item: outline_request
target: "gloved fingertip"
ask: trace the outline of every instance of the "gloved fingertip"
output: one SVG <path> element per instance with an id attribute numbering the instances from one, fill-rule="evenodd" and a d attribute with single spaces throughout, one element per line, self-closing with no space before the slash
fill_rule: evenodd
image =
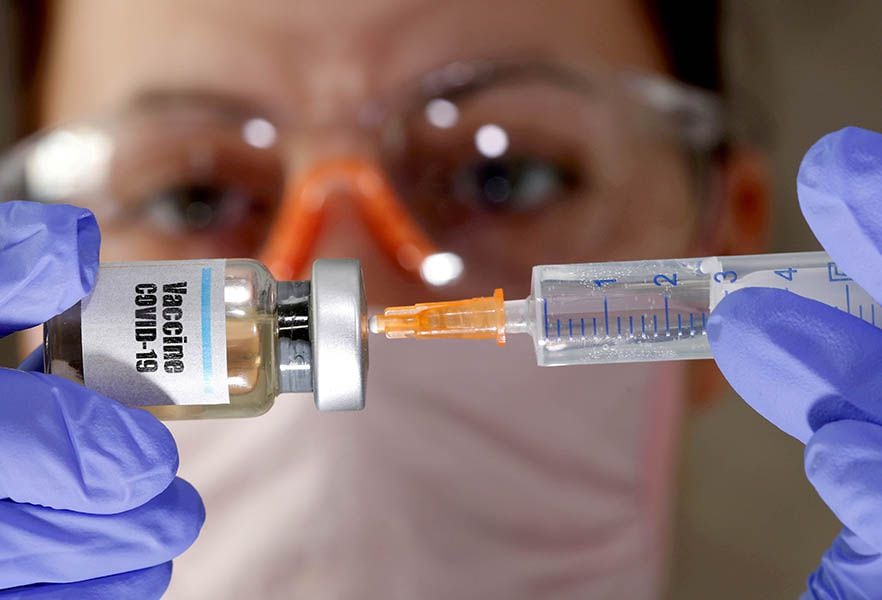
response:
<path id="1" fill-rule="evenodd" d="M 714 310 L 709 320 L 708 338 L 712 353 L 721 371 L 737 393 L 758 412 L 781 429 L 805 443 L 815 430 L 832 421 L 847 419 L 882 422 L 882 408 L 876 400 L 882 392 L 882 372 L 877 373 L 876 365 L 882 358 L 882 330 L 840 309 L 780 289 L 752 288 L 731 292 Z"/>
<path id="2" fill-rule="evenodd" d="M 65 311 L 91 292 L 97 280 L 100 240 L 100 234 L 95 216 L 89 210 L 69 205 L 18 201 L 0 202 L 0 323 L 0 336 L 38 325 Z"/>
<path id="3" fill-rule="evenodd" d="M 168 550 L 170 558 L 182 553 L 191 546 L 198 536 L 204 523 L 206 515 L 205 507 L 201 497 L 195 488 L 188 482 L 180 478 L 175 478 L 168 488 L 150 502 L 160 507 L 161 513 L 162 528 L 156 528 L 156 533 L 161 538 L 157 541 Z"/>
<path id="4" fill-rule="evenodd" d="M 170 431 L 150 413 L 141 409 L 130 408 L 67 380 L 40 373 L 4 370 L 0 384 L 14 402 L 0 402 L 0 495 L 22 502 L 95 514 L 111 514 L 123 512 L 140 505 L 160 494 L 174 480 L 179 460 L 176 443 Z"/>
<path id="5" fill-rule="evenodd" d="M 750 367 L 745 361 L 751 354 L 762 350 L 762 346 L 758 343 L 766 337 L 762 326 L 768 322 L 769 307 L 777 304 L 779 294 L 787 293 L 780 290 L 765 288 L 743 288 L 726 295 L 713 310 L 707 322 L 707 335 L 713 356 L 724 373 L 733 385 Z"/>
<path id="6" fill-rule="evenodd" d="M 759 291 L 761 296 L 764 290 L 760 288 L 747 288 L 737 290 L 725 296 L 717 305 L 712 312 L 708 320 L 706 329 L 709 343 L 713 346 L 725 342 L 724 338 L 729 331 L 730 326 L 737 327 L 740 322 L 744 320 L 742 313 L 745 308 L 749 308 L 751 295 Z"/>
<path id="7" fill-rule="evenodd" d="M 93 213 L 87 209 L 81 209 L 82 213 L 77 221 L 77 232 L 80 272 L 80 277 L 84 292 L 89 293 L 94 287 L 97 277 L 99 265 L 99 255 L 101 238 L 97 220 Z"/>
<path id="8" fill-rule="evenodd" d="M 823 136 L 808 149 L 801 162 L 797 177 L 800 205 L 807 217 L 819 211 L 825 211 L 843 205 L 854 203 L 860 204 L 866 195 L 875 194 L 878 188 L 862 184 L 882 180 L 882 134 L 857 127 L 847 127 Z"/>
<path id="9" fill-rule="evenodd" d="M 845 528 L 822 556 L 819 567 L 807 578 L 807 590 L 799 599 L 804 600 L 844 598 L 866 599 L 878 597 L 878 590 L 882 589 L 882 555 L 871 548 L 852 532 Z"/>
<path id="10" fill-rule="evenodd" d="M 745 350 L 745 341 L 756 335 L 762 335 L 757 329 L 758 316 L 755 312 L 771 301 L 769 292 L 777 291 L 760 288 L 746 288 L 734 291 L 725 296 L 715 307 L 708 318 L 706 329 L 708 342 L 714 358 L 727 377 L 727 370 L 732 376 L 731 383 L 738 378 L 740 371 L 739 367 L 743 364 L 742 356 Z"/>
<path id="11" fill-rule="evenodd" d="M 112 400 L 119 420 L 119 427 L 115 430 L 117 437 L 108 441 L 117 447 L 123 447 L 128 451 L 118 453 L 118 486 L 105 487 L 99 491 L 107 493 L 102 502 L 104 508 L 99 512 L 118 513 L 140 505 L 163 492 L 175 479 L 179 465 L 179 456 L 176 441 L 167 427 L 152 414 L 143 409 L 126 407 Z"/>
<path id="12" fill-rule="evenodd" d="M 173 564 L 171 560 L 167 562 L 135 572 L 129 572 L 130 580 L 127 587 L 136 587 L 144 593 L 145 598 L 153 598 L 160 599 L 165 593 L 170 583 L 173 572 Z M 115 596 L 107 595 L 108 600 L 120 596 Z"/>
<path id="13" fill-rule="evenodd" d="M 882 161 L 882 134 L 874 131 L 855 126 L 848 126 L 824 135 L 809 148 L 802 161 L 797 180 L 804 184 L 823 186 L 829 182 L 829 168 L 835 168 L 838 173 L 851 173 L 857 175 L 868 173 L 877 175 L 879 162 Z"/>
<path id="14" fill-rule="evenodd" d="M 882 478 L 882 426 L 862 421 L 843 420 L 829 423 L 817 430 L 806 445 L 804 463 L 807 477 L 823 500 L 846 527 L 853 532 L 877 554 L 882 552 L 882 530 L 879 526 L 878 508 L 882 502 L 882 495 L 878 483 Z"/>
<path id="15" fill-rule="evenodd" d="M 878 194 L 882 186 L 882 134 L 857 127 L 848 127 L 824 136 L 807 151 L 800 166 L 797 178 L 797 190 L 800 207 L 810 228 L 841 272 L 846 273 L 877 299 L 882 299 L 882 274 L 874 267 L 882 257 L 882 213 L 878 209 Z"/>

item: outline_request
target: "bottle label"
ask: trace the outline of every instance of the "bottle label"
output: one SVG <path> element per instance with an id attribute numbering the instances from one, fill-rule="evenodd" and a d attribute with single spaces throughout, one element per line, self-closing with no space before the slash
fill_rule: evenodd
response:
<path id="1" fill-rule="evenodd" d="M 132 406 L 229 404 L 227 376 L 224 289 L 225 260 L 193 260 L 158 262 L 111 263 L 101 264 L 96 285 L 92 293 L 82 304 L 81 324 L 84 384 L 109 397 L 118 399 Z"/>

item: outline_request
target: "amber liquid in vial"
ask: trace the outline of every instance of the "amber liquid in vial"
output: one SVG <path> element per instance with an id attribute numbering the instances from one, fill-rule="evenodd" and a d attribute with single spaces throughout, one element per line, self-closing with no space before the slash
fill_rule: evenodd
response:
<path id="1" fill-rule="evenodd" d="M 276 296 L 276 282 L 265 267 L 255 260 L 226 260 L 224 282 L 227 378 L 229 404 L 181 405 L 171 404 L 142 406 L 159 418 L 166 420 L 257 416 L 270 409 L 279 390 L 277 356 L 278 334 L 278 320 Z M 47 371 L 83 384 L 83 358 L 81 332 L 81 306 L 79 303 L 46 323 L 44 352 Z"/>

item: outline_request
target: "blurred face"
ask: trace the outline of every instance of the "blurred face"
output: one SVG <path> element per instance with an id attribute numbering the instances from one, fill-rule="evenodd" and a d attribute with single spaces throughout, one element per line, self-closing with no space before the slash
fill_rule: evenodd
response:
<path id="1" fill-rule="evenodd" d="M 282 209 L 295 200 L 301 207 L 313 201 L 301 183 L 315 179 L 324 219 L 311 249 L 313 256 L 361 258 L 371 303 L 411 302 L 428 294 L 425 286 L 401 270 L 409 261 L 406 245 L 383 250 L 384 223 L 365 218 L 370 175 L 377 174 L 396 203 L 375 205 L 374 213 L 392 221 L 398 207 L 428 247 L 461 257 L 465 270 L 458 286 L 446 288 L 439 295 L 483 294 L 502 284 L 510 297 L 527 294 L 531 264 L 689 254 L 701 208 L 694 192 L 694 176 L 670 126 L 625 92 L 614 74 L 626 71 L 665 74 L 663 55 L 640 3 L 605 0 L 592 2 L 505 0 L 431 2 L 427 0 L 328 0 L 241 2 L 230 0 L 156 0 L 119 3 L 81 0 L 57 3 L 44 75 L 41 114 L 46 125 L 95 115 L 112 114 L 114 156 L 103 194 L 77 200 L 95 210 L 103 229 L 103 260 L 260 255 L 269 237 L 307 239 L 295 211 Z M 485 78 L 474 65 L 485 58 L 506 65 L 543 64 L 542 68 L 497 69 Z"/>

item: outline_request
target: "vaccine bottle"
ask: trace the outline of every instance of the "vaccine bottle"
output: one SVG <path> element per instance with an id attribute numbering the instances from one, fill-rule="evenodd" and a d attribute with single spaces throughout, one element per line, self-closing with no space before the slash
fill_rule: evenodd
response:
<path id="1" fill-rule="evenodd" d="M 366 304 L 360 266 L 355 260 L 315 260 L 310 281 L 276 281 L 260 262 L 245 259 L 207 260 L 113 263 L 102 263 L 92 294 L 44 325 L 44 371 L 76 381 L 122 403 L 146 409 L 162 420 L 257 416 L 269 410 L 279 394 L 311 392 L 318 410 L 357 410 L 363 408 L 368 365 Z"/>

